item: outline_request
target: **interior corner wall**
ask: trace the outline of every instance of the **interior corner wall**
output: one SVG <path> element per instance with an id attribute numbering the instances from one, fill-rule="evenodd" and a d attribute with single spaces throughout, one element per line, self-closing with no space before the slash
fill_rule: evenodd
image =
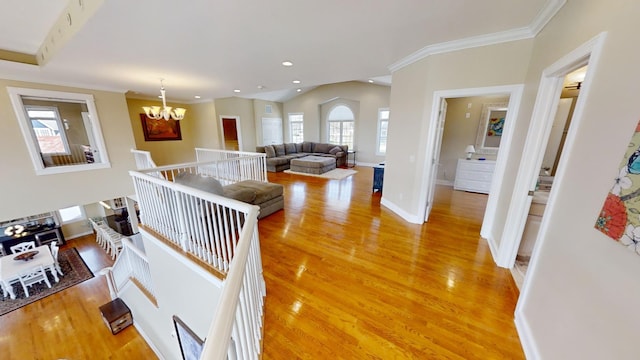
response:
<path id="1" fill-rule="evenodd" d="M 597 62 L 590 62 L 587 75 L 588 89 L 582 88 L 579 100 L 584 105 L 581 114 L 576 110 L 552 191 L 545 215 L 516 311 L 516 319 L 525 350 L 530 358 L 551 359 L 634 359 L 638 357 L 637 334 L 640 315 L 632 306 L 640 300 L 640 283 L 637 278 L 640 268 L 640 256 L 596 230 L 594 226 L 607 195 L 620 171 L 620 166 L 640 117 L 640 103 L 636 99 L 640 91 L 639 47 L 635 46 L 640 27 L 637 16 L 640 12 L 640 3 L 632 0 L 617 1 L 615 7 L 601 0 L 569 1 L 536 37 L 525 87 L 536 89 L 544 70 L 564 56 L 601 33 L 607 32 L 601 56 Z M 523 95 L 523 116 L 531 116 L 536 94 L 532 89 Z"/>
<path id="2" fill-rule="evenodd" d="M 352 81 L 319 86 L 314 89 L 285 102 L 282 107 L 285 118 L 291 113 L 304 113 L 304 139 L 307 141 L 326 142 L 326 129 L 322 129 L 323 123 L 320 109 L 321 105 L 338 98 L 359 102 L 359 112 L 356 125 L 356 132 L 354 142 L 357 152 L 357 163 L 378 163 L 385 160 L 385 156 L 376 156 L 378 117 L 378 110 L 382 108 L 389 108 L 391 88 L 388 86 Z M 393 109 L 390 114 L 390 123 L 396 120 Z M 284 126 L 288 128 L 288 118 Z"/>
<path id="3" fill-rule="evenodd" d="M 106 199 L 134 194 L 133 184 L 127 170 L 135 169 L 135 162 L 129 150 L 135 145 L 128 117 L 126 100 L 124 94 L 111 92 L 16 81 L 0 79 L 0 119 L 2 119 L 2 130 L 0 134 L 0 151 L 3 155 L 1 162 L 3 170 L 0 179 L 0 187 L 4 189 L 2 201 L 5 206 L 0 206 L 0 221 L 8 220 L 73 206 L 91 203 Z M 111 168 L 40 176 L 36 175 L 28 150 L 6 88 L 8 86 L 89 94 L 94 97 L 107 152 L 111 164 Z"/>
<path id="4" fill-rule="evenodd" d="M 439 160 L 440 165 L 438 169 L 437 179 L 451 184 L 455 179 L 458 159 L 462 158 L 466 158 L 465 147 L 470 144 L 477 146 L 476 141 L 477 135 L 480 130 L 484 133 L 484 129 L 479 129 L 483 104 L 492 103 L 509 102 L 508 96 L 495 97 L 473 96 L 475 97 L 451 98 L 447 99 L 447 110 Z M 480 157 L 495 160 L 496 155 L 476 155 L 475 158 Z M 468 119 L 466 116 L 467 112 L 469 115 Z M 471 107 L 467 106 L 471 103 Z"/>
<path id="5" fill-rule="evenodd" d="M 185 108 L 187 111 L 184 119 L 179 121 L 182 140 L 154 141 L 145 141 L 140 115 L 145 113 L 142 109 L 143 106 L 162 106 L 162 102 L 157 100 L 127 99 L 127 103 L 131 128 L 132 128 L 135 140 L 135 149 L 149 151 L 155 163 L 159 166 L 189 162 L 195 161 L 195 133 L 196 123 L 203 121 L 193 112 L 192 108 L 189 104 L 171 103 L 167 103 L 168 106 Z"/>
<path id="6" fill-rule="evenodd" d="M 421 213 L 426 201 L 427 179 L 424 178 L 428 147 L 427 138 L 431 119 L 433 96 L 436 91 L 520 84 L 524 82 L 534 40 L 521 40 L 511 42 L 433 55 L 409 65 L 393 73 L 393 83 L 391 89 L 391 98 L 392 120 L 389 124 L 389 134 L 387 151 L 383 200 L 396 208 L 415 222 L 422 222 L 425 213 Z M 511 182 L 507 181 L 503 190 L 509 192 L 510 198 L 515 176 Z"/>
<path id="7" fill-rule="evenodd" d="M 256 149 L 256 131 L 254 109 L 254 104 L 252 99 L 247 99 L 236 97 L 228 97 L 230 98 L 215 99 L 215 106 L 218 118 L 216 119 L 218 128 L 221 129 L 220 121 L 220 117 L 225 116 L 237 116 L 240 120 L 240 132 L 242 144 L 241 151 L 245 151 L 254 152 Z M 222 135 L 220 132 L 220 140 L 222 145 Z"/>

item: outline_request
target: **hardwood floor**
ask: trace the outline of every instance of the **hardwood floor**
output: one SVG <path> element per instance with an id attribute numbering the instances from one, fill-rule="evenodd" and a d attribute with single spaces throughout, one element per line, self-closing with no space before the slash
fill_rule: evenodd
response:
<path id="1" fill-rule="evenodd" d="M 409 224 L 380 204 L 380 193 L 372 194 L 372 168 L 358 167 L 358 175 L 339 181 L 297 176 L 281 173 L 269 174 L 269 180 L 285 185 L 285 209 L 259 222 L 264 272 L 267 288 L 263 359 L 437 359 L 518 359 L 525 358 L 514 327 L 513 316 L 518 293 L 509 271 L 495 267 L 487 243 L 478 236 L 488 196 L 456 191 L 446 187 L 438 188 L 435 205 L 429 223 L 424 225 Z"/>
<path id="2" fill-rule="evenodd" d="M 330 180 L 279 173 L 269 173 L 269 180 L 285 185 L 285 209 L 259 221 L 265 281 L 267 286 L 263 348 L 265 359 L 524 359 L 513 322 L 513 314 L 518 293 L 509 271 L 495 266 L 486 243 L 478 237 L 487 196 L 439 188 L 430 221 L 424 225 L 409 224 L 380 204 L 380 193 L 372 194 L 372 168 L 356 167 L 357 174 L 344 180 Z M 105 278 L 97 277 L 6 315 L 0 318 L 0 359 L 152 359 L 157 358 L 132 326 L 114 337 L 102 322 L 98 307 L 110 300 Z M 76 246 L 94 273 L 111 263 L 89 236 L 71 241 L 68 246 Z"/>
<path id="3" fill-rule="evenodd" d="M 156 359 L 155 354 L 138 333 L 135 328 L 131 326 L 114 336 L 103 322 L 99 307 L 111 300 L 105 278 L 98 274 L 99 270 L 112 264 L 111 259 L 96 245 L 94 235 L 71 240 L 61 248 L 76 247 L 95 277 L 73 287 L 66 289 L 0 317 L 0 359 L 13 359 L 20 360 L 35 359 L 42 360 L 65 359 L 73 360 L 88 359 Z"/>

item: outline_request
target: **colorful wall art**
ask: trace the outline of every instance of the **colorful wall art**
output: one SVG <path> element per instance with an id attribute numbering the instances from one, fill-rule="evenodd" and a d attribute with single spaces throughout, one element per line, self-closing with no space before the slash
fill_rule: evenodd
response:
<path id="1" fill-rule="evenodd" d="M 620 166 L 620 170 L 606 199 L 595 224 L 595 228 L 626 247 L 640 255 L 640 121 L 636 128 Z"/>

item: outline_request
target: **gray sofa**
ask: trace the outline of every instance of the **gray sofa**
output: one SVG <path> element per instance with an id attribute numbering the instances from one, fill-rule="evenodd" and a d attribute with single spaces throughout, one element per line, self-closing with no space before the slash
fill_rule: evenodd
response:
<path id="1" fill-rule="evenodd" d="M 290 160 L 311 155 L 327 157 L 332 157 L 336 159 L 336 167 L 346 166 L 348 146 L 314 142 L 304 142 L 302 143 L 288 143 L 275 145 L 257 146 L 255 151 L 266 154 L 266 159 L 267 171 L 272 172 L 278 172 L 286 170 L 290 168 Z"/>
<path id="2" fill-rule="evenodd" d="M 181 172 L 176 177 L 174 182 L 204 191 L 250 204 L 259 206 L 261 208 L 257 219 L 261 219 L 279 210 L 284 208 L 283 186 L 279 184 L 250 180 L 246 180 L 224 186 L 216 179 L 212 177 L 207 177 L 196 174 Z"/>

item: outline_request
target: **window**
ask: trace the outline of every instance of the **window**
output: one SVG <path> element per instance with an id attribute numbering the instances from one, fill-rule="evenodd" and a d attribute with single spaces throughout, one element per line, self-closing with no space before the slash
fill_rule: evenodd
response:
<path id="1" fill-rule="evenodd" d="M 287 116 L 289 117 L 290 137 L 291 142 L 296 143 L 300 143 L 304 141 L 304 135 L 303 128 L 304 130 L 303 113 L 291 113 Z"/>
<path id="2" fill-rule="evenodd" d="M 376 155 L 385 155 L 386 153 L 387 142 L 388 130 L 389 116 L 390 112 L 388 108 L 378 109 L 378 125 L 377 148 Z"/>
<path id="3" fill-rule="evenodd" d="M 21 88 L 7 87 L 10 98 L 26 144 L 29 151 L 36 174 L 41 175 L 105 168 L 110 167 L 95 107 L 93 96 L 84 94 Z"/>
<path id="4" fill-rule="evenodd" d="M 349 149 L 354 149 L 354 115 L 350 108 L 344 105 L 338 105 L 329 112 L 328 119 L 328 142 L 333 144 L 348 145 Z"/>
<path id="5" fill-rule="evenodd" d="M 58 212 L 60 216 L 61 222 L 63 224 L 85 220 L 86 218 L 83 207 L 79 206 L 74 206 L 62 209 L 59 209 Z"/>

